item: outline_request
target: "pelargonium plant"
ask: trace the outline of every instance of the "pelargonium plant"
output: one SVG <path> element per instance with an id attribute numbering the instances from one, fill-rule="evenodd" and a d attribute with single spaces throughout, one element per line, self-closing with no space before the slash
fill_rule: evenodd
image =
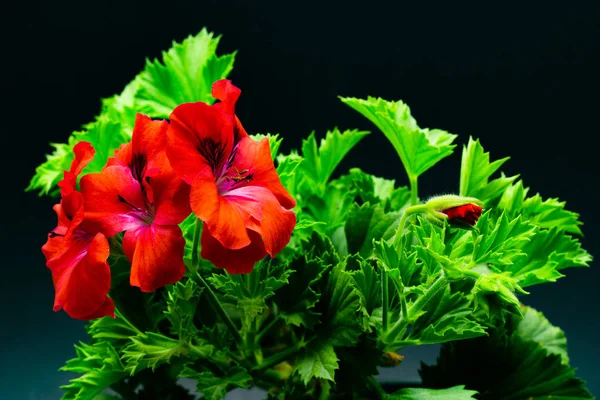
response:
<path id="1" fill-rule="evenodd" d="M 56 149 L 37 170 L 29 189 L 56 196 L 57 221 L 42 248 L 55 289 L 54 310 L 87 322 L 88 342 L 75 345 L 76 355 L 63 369 L 80 375 L 64 387 L 64 399 L 193 399 L 222 399 L 232 388 L 264 388 L 268 399 L 504 399 L 587 399 L 592 397 L 569 364 L 564 333 L 521 300 L 529 286 L 556 281 L 567 267 L 587 267 L 592 257 L 580 247 L 578 214 L 565 209 L 564 202 L 529 192 L 518 176 L 494 176 L 509 158 L 492 160 L 478 140 L 469 139 L 463 151 L 457 192 L 422 200 L 418 193 L 418 177 L 454 151 L 456 135 L 441 130 L 420 128 L 405 103 L 377 98 L 341 98 L 342 102 L 371 121 L 392 144 L 407 175 L 408 187 L 354 168 L 332 179 L 339 163 L 369 132 L 333 129 L 318 142 L 313 132 L 303 141 L 300 150 L 281 155 L 279 135 L 256 134 L 236 116 L 236 103 L 242 91 L 226 78 L 234 63 L 234 54 L 216 55 L 218 38 L 204 30 L 164 53 L 161 60 L 151 61 L 121 94 L 104 100 L 101 114 Z M 421 366 L 422 384 L 391 389 L 376 380 L 379 369 L 401 365 L 405 347 L 442 343 L 438 364 Z M 197 393 L 192 393 L 181 384 L 183 378 L 195 380 Z"/>

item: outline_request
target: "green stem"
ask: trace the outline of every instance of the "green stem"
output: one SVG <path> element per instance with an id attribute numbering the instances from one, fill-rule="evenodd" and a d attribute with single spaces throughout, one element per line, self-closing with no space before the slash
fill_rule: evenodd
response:
<path id="1" fill-rule="evenodd" d="M 411 191 L 411 205 L 417 205 L 418 201 L 418 177 L 419 176 L 415 175 L 413 176 L 409 176 L 409 179 Z"/>
<path id="2" fill-rule="evenodd" d="M 200 239 L 200 235 L 202 228 L 202 220 L 198 219 L 196 219 L 194 234 L 193 238 L 192 251 L 192 264 L 197 270 L 199 263 L 199 257 L 198 250 Z"/>
<path id="3" fill-rule="evenodd" d="M 381 276 L 381 280 L 382 302 L 382 329 L 384 333 L 387 333 L 388 327 L 388 306 L 389 302 L 388 297 L 388 273 L 386 267 L 382 265 Z"/>
<path id="4" fill-rule="evenodd" d="M 370 376 L 366 378 L 366 384 L 368 388 L 369 389 L 376 395 L 378 400 L 380 400 L 384 399 L 387 395 L 387 394 L 380 384 L 379 384 L 373 376 Z"/>
<path id="5" fill-rule="evenodd" d="M 439 291 L 444 289 L 448 282 L 442 269 L 440 277 L 432 284 L 425 294 L 416 301 L 406 313 L 408 317 L 400 319 L 392 328 L 389 334 L 391 337 L 403 335 L 408 325 L 410 317 L 420 312 Z"/>
<path id="6" fill-rule="evenodd" d="M 120 319 L 124 322 L 135 332 L 139 335 L 143 335 L 143 332 L 142 332 L 132 323 L 126 318 L 122 312 L 117 309 L 115 309 L 115 316 L 119 319 Z"/>
<path id="7" fill-rule="evenodd" d="M 197 278 L 201 284 L 205 289 L 212 307 L 219 316 L 230 332 L 234 338 L 237 343 L 243 343 L 243 339 L 240 334 L 238 330 L 235 326 L 230 318 L 224 309 L 222 305 L 209 285 L 203 278 L 199 273 L 196 273 Z"/>
<path id="8" fill-rule="evenodd" d="M 256 343 L 260 343 L 265 336 L 273 329 L 278 325 L 282 318 L 278 315 L 264 328 L 257 334 L 256 339 Z"/>
<path id="9" fill-rule="evenodd" d="M 393 246 L 399 253 L 402 249 L 402 238 L 404 231 L 406 227 L 406 223 L 409 217 L 414 214 L 428 212 L 427 206 L 423 205 L 414 205 L 409 207 L 404 210 L 397 229 L 394 239 Z"/>
<path id="10" fill-rule="evenodd" d="M 306 342 L 302 340 L 287 348 L 279 353 L 269 357 L 265 358 L 262 364 L 253 368 L 252 371 L 255 372 L 260 372 L 270 368 L 281 363 L 286 360 L 293 355 L 306 346 L 312 339 Z"/>

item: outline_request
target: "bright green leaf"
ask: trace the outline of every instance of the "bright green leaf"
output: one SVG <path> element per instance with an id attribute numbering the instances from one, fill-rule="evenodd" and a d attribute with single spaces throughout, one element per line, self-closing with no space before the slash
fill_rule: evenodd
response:
<path id="1" fill-rule="evenodd" d="M 187 365 L 179 376 L 190 378 L 196 380 L 196 391 L 203 394 L 203 399 L 212 400 L 219 400 L 224 399 L 228 391 L 235 387 L 244 388 L 252 381 L 252 378 L 245 369 L 239 366 L 233 367 L 227 371 L 226 376 L 218 376 L 211 372 L 207 371 L 199 372 Z"/>
<path id="2" fill-rule="evenodd" d="M 204 29 L 196 35 L 187 37 L 180 43 L 174 43 L 170 49 L 162 54 L 162 62 L 158 60 L 151 61 L 147 60 L 144 71 L 137 78 L 139 82 L 139 87 L 135 95 L 137 111 L 156 118 L 167 118 L 176 106 L 184 103 L 201 101 L 210 104 L 214 102 L 211 92 L 212 84 L 216 81 L 226 77 L 233 68 L 235 53 L 217 56 L 216 51 L 221 36 L 216 36 Z"/>
<path id="3" fill-rule="evenodd" d="M 495 199 L 503 195 L 504 192 L 518 176 L 508 177 L 503 176 L 491 181 L 488 179 L 511 157 L 507 157 L 490 163 L 490 154 L 485 152 L 479 141 L 469 138 L 468 146 L 463 147 L 460 181 L 460 196 L 474 197 L 479 199 L 487 205 Z"/>
<path id="4" fill-rule="evenodd" d="M 154 370 L 162 364 L 170 362 L 172 357 L 178 357 L 188 351 L 183 343 L 160 334 L 151 332 L 145 334 L 131 337 L 131 344 L 126 347 L 123 351 L 123 360 L 126 364 L 126 371 L 133 375 L 146 368 L 150 368 Z"/>
<path id="5" fill-rule="evenodd" d="M 408 388 L 402 389 L 392 394 L 385 396 L 385 400 L 466 400 L 475 399 L 476 391 L 465 389 L 464 385 L 460 385 L 445 389 L 434 389 L 412 388 Z"/>
<path id="6" fill-rule="evenodd" d="M 91 400 L 111 385 L 119 381 L 128 375 L 117 353 L 110 343 L 106 342 L 97 342 L 93 345 L 90 345 L 82 343 L 75 347 L 77 358 L 68 361 L 60 370 L 82 374 L 82 376 L 71 380 L 69 384 L 61 387 L 65 392 L 62 398 L 64 400 Z"/>
<path id="7" fill-rule="evenodd" d="M 450 155 L 456 145 L 451 144 L 457 136 L 438 129 L 431 130 L 419 128 L 410 113 L 409 107 L 401 101 L 392 102 L 378 98 L 368 97 L 368 100 L 352 98 L 340 98 L 343 102 L 360 113 L 376 125 L 384 134 L 392 144 L 397 152 L 410 178 L 415 178 L 422 174 L 442 159 Z"/>
<path id="8" fill-rule="evenodd" d="M 348 252 L 351 254 L 358 253 L 365 258 L 370 256 L 373 251 L 373 240 L 387 240 L 395 235 L 401 215 L 396 212 L 384 213 L 383 209 L 378 205 L 371 206 L 368 202 L 360 206 L 355 204 L 350 211 L 345 224 L 345 231 L 348 244 Z"/>
<path id="9" fill-rule="evenodd" d="M 296 368 L 306 386 L 312 378 L 331 380 L 329 381 L 334 381 L 335 371 L 339 366 L 337 356 L 332 345 L 328 343 L 321 343 L 321 344 L 309 347 L 299 358 L 296 364 Z"/>

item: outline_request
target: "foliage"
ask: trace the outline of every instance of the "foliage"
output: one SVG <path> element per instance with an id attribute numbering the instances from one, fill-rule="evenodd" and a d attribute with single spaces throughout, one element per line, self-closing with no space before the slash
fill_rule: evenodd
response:
<path id="1" fill-rule="evenodd" d="M 470 139 L 463 150 L 458 195 L 480 199 L 486 207 L 474 226 L 466 228 L 433 218 L 418 197 L 416 179 L 454 151 L 456 135 L 441 130 L 420 128 L 405 103 L 370 97 L 366 99 L 342 98 L 343 102 L 373 122 L 395 148 L 407 174 L 409 187 L 355 168 L 340 173 L 337 168 L 369 132 L 334 128 L 318 140 L 315 131 L 304 140 L 299 151 L 280 153 L 280 135 L 253 135 L 254 139 L 268 138 L 281 182 L 296 200 L 297 223 L 289 244 L 276 258 L 263 260 L 247 275 L 231 275 L 194 256 L 200 251 L 194 239 L 202 230 L 193 214 L 180 224 L 186 243 L 183 259 L 188 270 L 181 281 L 150 294 L 140 293 L 120 277 L 130 269 L 118 239 L 112 243 L 121 254 L 110 256 L 114 282 L 110 294 L 117 307 L 116 318 L 105 317 L 88 323 L 89 343 L 75 346 L 76 355 L 62 370 L 81 374 L 65 387 L 64 399 L 133 399 L 139 386 L 148 393 L 166 393 L 163 398 L 191 398 L 177 383 L 178 377 L 196 380 L 196 391 L 208 399 L 222 399 L 231 388 L 263 387 L 271 399 L 331 398 L 430 399 L 493 399 L 592 398 L 568 363 L 565 334 L 536 311 L 520 304 L 527 287 L 560 279 L 566 267 L 587 267 L 593 258 L 579 245 L 580 217 L 557 199 L 531 195 L 518 176 L 497 175 L 508 157 L 493 161 L 478 140 Z M 90 141 L 98 153 L 85 172 L 99 171 L 117 147 L 129 140 L 136 111 L 165 119 L 176 105 L 192 101 L 211 102 L 210 85 L 231 71 L 235 54 L 215 55 L 219 38 L 204 30 L 165 51 L 161 60 L 147 61 L 145 69 L 119 95 L 103 100 L 103 109 L 93 122 L 71 136 L 66 144 L 51 144 L 56 149 L 38 169 L 28 189 L 44 194 L 57 192 L 56 184 L 72 161 L 71 149 L 78 140 Z M 438 365 L 421 367 L 424 386 L 385 393 L 373 377 L 396 352 L 409 346 L 443 343 Z"/>

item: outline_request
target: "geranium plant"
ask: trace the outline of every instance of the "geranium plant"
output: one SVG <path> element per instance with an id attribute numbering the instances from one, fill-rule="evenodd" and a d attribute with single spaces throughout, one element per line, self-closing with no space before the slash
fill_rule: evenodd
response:
<path id="1" fill-rule="evenodd" d="M 463 150 L 457 192 L 424 199 L 418 195 L 419 177 L 456 149 L 455 135 L 442 130 L 419 128 L 406 103 L 375 98 L 341 98 L 342 102 L 371 121 L 396 150 L 407 177 L 407 187 L 354 168 L 333 179 L 338 164 L 369 132 L 332 129 L 318 142 L 313 132 L 303 141 L 300 150 L 281 155 L 279 135 L 256 134 L 236 116 L 236 103 L 242 91 L 226 78 L 233 66 L 234 54 L 216 55 L 218 38 L 204 30 L 163 53 L 162 60 L 148 61 L 144 70 L 119 95 L 103 100 L 102 113 L 54 150 L 32 179 L 29 189 L 56 196 L 57 225 L 50 228 L 43 250 L 55 289 L 54 309 L 87 322 L 88 342 L 75 345 L 76 356 L 62 369 L 80 374 L 65 387 L 64 399 L 189 399 L 194 398 L 221 399 L 233 388 L 263 387 L 269 399 L 540 399 L 544 398 L 581 399 L 593 398 L 569 364 L 564 333 L 537 311 L 521 303 L 529 286 L 557 281 L 565 268 L 588 266 L 592 257 L 580 247 L 578 214 L 565 209 L 565 202 L 530 193 L 518 176 L 496 175 L 508 158 L 492 160 L 478 140 L 469 139 Z M 378 369 L 400 365 L 405 347 L 442 343 L 441 354 L 436 365 L 421 365 L 422 385 L 386 390 L 377 380 Z M 181 378 L 195 380 L 197 395 L 180 386 Z"/>

